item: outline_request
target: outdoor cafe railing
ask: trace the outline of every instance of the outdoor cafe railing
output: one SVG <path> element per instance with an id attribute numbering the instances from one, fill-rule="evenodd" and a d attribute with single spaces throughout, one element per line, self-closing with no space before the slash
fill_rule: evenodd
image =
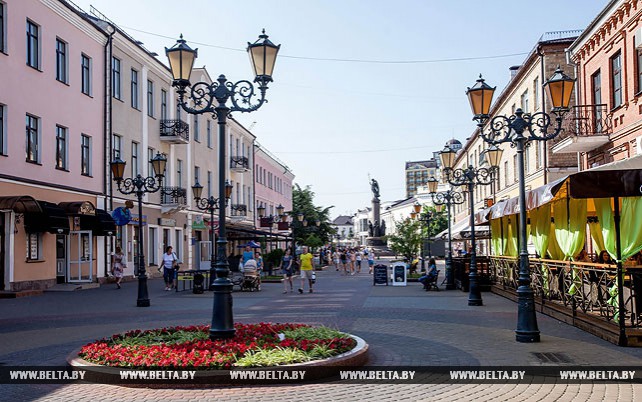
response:
<path id="1" fill-rule="evenodd" d="M 579 311 L 617 325 L 618 300 L 616 279 L 617 275 L 617 265 L 612 265 L 531 258 L 530 262 L 532 287 L 535 297 L 543 303 L 555 303 L 568 309 L 574 314 Z M 623 284 L 624 307 L 625 311 L 625 327 L 642 328 L 642 267 L 625 267 L 625 272 Z M 513 257 L 490 256 L 491 281 L 494 285 L 509 291 L 516 291 L 518 284 L 518 259 Z"/>

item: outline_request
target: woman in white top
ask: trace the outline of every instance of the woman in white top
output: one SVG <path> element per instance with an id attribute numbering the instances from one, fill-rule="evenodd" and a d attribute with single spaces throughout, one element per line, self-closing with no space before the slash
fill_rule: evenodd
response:
<path id="1" fill-rule="evenodd" d="M 169 291 L 173 288 L 174 284 L 174 265 L 177 260 L 177 258 L 173 250 L 172 246 L 167 246 L 165 252 L 162 257 L 163 271 L 163 275 L 166 287 L 165 286 L 165 291 Z"/>

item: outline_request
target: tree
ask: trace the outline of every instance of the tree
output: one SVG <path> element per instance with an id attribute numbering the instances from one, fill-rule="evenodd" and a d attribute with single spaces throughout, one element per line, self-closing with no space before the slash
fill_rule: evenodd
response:
<path id="1" fill-rule="evenodd" d="M 388 236 L 388 244 L 395 254 L 402 256 L 409 261 L 412 261 L 414 257 L 418 254 L 423 239 L 421 235 L 420 226 L 420 221 L 410 219 L 406 219 L 400 222 L 395 221 L 396 233 L 392 234 Z"/>
<path id="2" fill-rule="evenodd" d="M 302 188 L 296 183 L 292 193 L 293 201 L 293 208 L 291 212 L 293 219 L 297 221 L 297 215 L 301 213 L 309 225 L 304 226 L 297 222 L 293 222 L 293 235 L 296 242 L 307 245 L 310 247 L 319 247 L 330 241 L 331 237 L 335 232 L 329 220 L 329 214 L 330 210 L 333 206 L 328 207 L 314 206 L 314 193 L 309 186 Z M 320 226 L 316 226 L 316 221 L 320 222 Z"/>
<path id="3" fill-rule="evenodd" d="M 423 229 L 425 238 L 431 239 L 435 236 L 440 233 L 448 227 L 447 214 L 443 210 L 439 211 L 433 206 L 424 206 L 423 209 L 422 214 L 432 214 L 432 217 L 427 225 L 424 225 Z"/>

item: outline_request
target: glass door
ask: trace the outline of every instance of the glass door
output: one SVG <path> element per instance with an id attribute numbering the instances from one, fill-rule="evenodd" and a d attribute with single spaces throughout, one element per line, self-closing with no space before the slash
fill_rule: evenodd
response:
<path id="1" fill-rule="evenodd" d="M 67 282 L 91 282 L 93 279 L 93 258 L 92 235 L 92 231 L 71 231 L 68 237 L 68 259 Z"/>
<path id="2" fill-rule="evenodd" d="M 60 284 L 66 282 L 67 260 L 67 235 L 56 235 L 56 283 Z"/>

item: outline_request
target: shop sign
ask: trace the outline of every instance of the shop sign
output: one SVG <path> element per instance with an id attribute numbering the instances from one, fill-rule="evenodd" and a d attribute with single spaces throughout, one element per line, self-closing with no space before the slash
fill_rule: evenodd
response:
<path id="1" fill-rule="evenodd" d="M 141 220 L 138 214 L 131 214 L 131 219 L 130 224 L 135 225 L 139 225 L 139 223 Z M 142 225 L 147 225 L 147 217 L 146 215 L 142 215 Z"/>
<path id="2" fill-rule="evenodd" d="M 175 227 L 176 225 L 176 221 L 175 219 L 167 218 L 159 218 L 158 220 L 158 224 L 161 226 L 166 226 Z"/>

